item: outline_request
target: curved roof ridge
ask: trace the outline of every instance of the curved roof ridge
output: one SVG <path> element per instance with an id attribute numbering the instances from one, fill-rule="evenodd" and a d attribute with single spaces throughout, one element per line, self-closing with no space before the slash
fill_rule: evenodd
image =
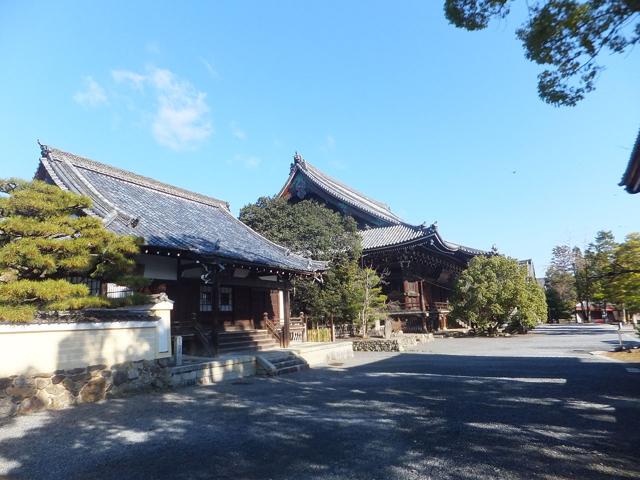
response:
<path id="1" fill-rule="evenodd" d="M 68 161 L 72 166 L 87 169 L 125 181 L 158 191 L 208 205 L 223 208 L 229 210 L 229 205 L 225 201 L 177 187 L 156 180 L 148 177 L 83 157 L 52 147 L 41 145 L 42 155 L 52 160 L 63 161 Z"/>
<path id="2" fill-rule="evenodd" d="M 404 223 L 404 221 L 392 211 L 389 206 L 384 203 L 371 198 L 351 187 L 325 173 L 305 160 L 300 155 L 296 155 L 291 173 L 280 194 L 285 190 L 292 180 L 295 175 L 296 171 L 299 171 L 327 193 L 336 197 L 354 207 L 359 208 L 370 214 L 392 223 Z"/>

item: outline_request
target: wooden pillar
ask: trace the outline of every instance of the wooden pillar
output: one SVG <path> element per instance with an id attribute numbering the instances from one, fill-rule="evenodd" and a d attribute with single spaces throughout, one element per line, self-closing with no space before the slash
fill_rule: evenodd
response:
<path id="1" fill-rule="evenodd" d="M 284 292 L 284 323 L 282 331 L 283 338 L 282 339 L 282 347 L 287 348 L 289 347 L 290 337 L 290 319 L 291 315 L 290 306 L 290 289 L 287 281 Z"/>
<path id="2" fill-rule="evenodd" d="M 427 314 L 425 306 L 423 279 L 418 281 L 419 301 L 421 313 L 421 317 L 422 331 L 425 332 L 427 331 L 426 318 L 427 320 Z"/>

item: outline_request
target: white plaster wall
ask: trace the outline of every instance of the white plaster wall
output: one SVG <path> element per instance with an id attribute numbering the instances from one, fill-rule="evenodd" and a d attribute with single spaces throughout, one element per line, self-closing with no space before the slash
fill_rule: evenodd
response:
<path id="1" fill-rule="evenodd" d="M 157 359 L 171 356 L 170 335 L 170 312 L 173 307 L 172 301 L 165 301 L 146 308 L 153 310 L 158 320 L 87 323 L 64 323 L 0 325 L 0 378 L 20 374 L 48 373 L 61 369 L 70 369 L 100 364 L 111 365 L 128 361 Z"/>

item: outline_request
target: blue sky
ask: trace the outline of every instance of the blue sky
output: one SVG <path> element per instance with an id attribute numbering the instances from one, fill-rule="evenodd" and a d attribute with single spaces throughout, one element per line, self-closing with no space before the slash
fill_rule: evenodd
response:
<path id="1" fill-rule="evenodd" d="M 576 108 L 554 108 L 539 101 L 536 90 L 538 67 L 526 61 L 514 33 L 522 18 L 521 10 L 483 32 L 467 33 L 448 24 L 442 12 L 442 1 L 325 1 L 129 2 L 1 2 L 0 7 L 0 114 L 1 176 L 32 177 L 39 155 L 36 139 L 53 146 L 229 201 L 234 212 L 260 195 L 275 194 L 286 179 L 294 150 L 329 174 L 386 203 L 410 223 L 438 221 L 441 233 L 449 240 L 488 250 L 495 243 L 501 252 L 520 258 L 533 258 L 539 275 L 543 273 L 554 244 L 587 244 L 598 229 L 611 229 L 618 237 L 639 229 L 640 196 L 627 195 L 618 185 L 640 125 L 640 51 L 601 58 L 606 67 L 595 92 Z"/>

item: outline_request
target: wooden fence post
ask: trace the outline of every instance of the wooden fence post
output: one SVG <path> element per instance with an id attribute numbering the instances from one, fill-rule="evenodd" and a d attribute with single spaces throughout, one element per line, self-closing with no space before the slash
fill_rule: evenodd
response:
<path id="1" fill-rule="evenodd" d="M 334 316 L 335 315 L 331 314 L 330 319 L 330 340 L 331 342 L 335 342 L 335 331 L 334 320 Z"/>
<path id="2" fill-rule="evenodd" d="M 282 341 L 282 347 L 285 348 L 289 347 L 290 337 L 290 320 L 291 316 L 290 307 L 290 291 L 287 284 L 284 293 L 284 315 L 285 315 L 283 328 Z"/>

